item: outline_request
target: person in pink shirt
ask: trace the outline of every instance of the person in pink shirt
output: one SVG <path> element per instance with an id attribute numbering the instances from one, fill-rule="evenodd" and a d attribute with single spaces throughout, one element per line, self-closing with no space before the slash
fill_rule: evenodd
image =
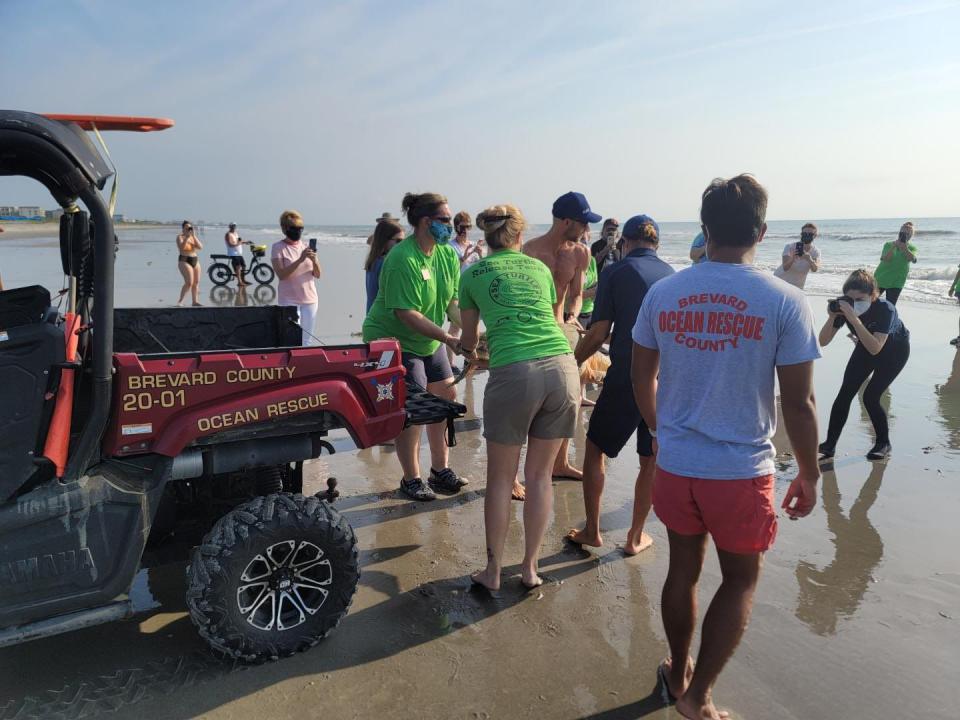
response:
<path id="1" fill-rule="evenodd" d="M 280 217 L 280 225 L 284 238 L 271 247 L 271 263 L 278 277 L 278 305 L 297 307 L 300 325 L 304 332 L 303 345 L 315 345 L 316 341 L 313 337 L 318 301 L 315 279 L 321 277 L 321 267 L 316 257 L 316 253 L 301 241 L 304 225 L 302 216 L 296 210 L 285 210 Z"/>

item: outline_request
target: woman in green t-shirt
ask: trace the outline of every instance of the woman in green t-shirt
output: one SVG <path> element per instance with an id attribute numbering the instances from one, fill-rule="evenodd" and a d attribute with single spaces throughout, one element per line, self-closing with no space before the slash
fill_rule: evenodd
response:
<path id="1" fill-rule="evenodd" d="M 445 346 L 459 352 L 460 342 L 443 329 L 445 318 L 459 322 L 456 295 L 460 274 L 458 255 L 448 243 L 452 234 L 452 216 L 446 198 L 436 193 L 407 194 L 401 204 L 414 233 L 397 244 L 385 258 L 380 275 L 378 293 L 363 323 L 363 342 L 384 338 L 395 338 L 399 341 L 407 377 L 433 394 L 448 400 L 456 400 L 453 377 Z M 431 456 L 431 471 L 427 484 L 423 483 L 419 466 L 420 426 L 412 426 L 403 431 L 396 440 L 397 453 L 403 472 L 399 489 L 414 500 L 435 500 L 435 489 L 448 494 L 456 493 L 466 482 L 448 466 L 449 453 L 445 440 L 445 421 L 426 426 Z"/>
<path id="2" fill-rule="evenodd" d="M 553 308 L 556 292 L 551 272 L 543 262 L 519 252 L 526 221 L 518 209 L 507 204 L 487 209 L 476 218 L 476 226 L 484 231 L 490 255 L 464 270 L 460 284 L 460 302 L 463 352 L 469 356 L 477 348 L 479 319 L 485 322 L 490 353 L 490 373 L 483 400 L 484 431 L 487 453 L 487 480 L 485 508 L 487 567 L 472 576 L 473 581 L 491 590 L 499 589 L 504 544 L 509 522 L 511 493 L 518 469 L 522 446 L 527 443 L 524 471 L 526 483 L 526 503 L 524 508 L 525 550 L 520 581 L 530 589 L 543 583 L 538 574 L 537 557 L 552 509 L 552 468 L 562 442 L 575 434 L 579 396 L 579 374 L 568 343 L 557 322 Z"/>

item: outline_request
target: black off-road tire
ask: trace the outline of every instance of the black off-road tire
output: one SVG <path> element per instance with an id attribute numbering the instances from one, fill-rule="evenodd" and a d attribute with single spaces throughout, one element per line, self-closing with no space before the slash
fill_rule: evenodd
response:
<path id="1" fill-rule="evenodd" d="M 349 609 L 360 577 L 356 538 L 350 525 L 333 507 L 317 498 L 287 492 L 258 497 L 232 510 L 218 521 L 193 553 L 188 570 L 187 605 L 193 622 L 214 651 L 229 658 L 250 662 L 261 662 L 295 654 L 314 646 L 336 626 Z M 264 627 L 266 618 L 279 627 L 285 620 L 272 614 L 277 607 L 299 613 L 299 623 L 286 629 Z M 273 592 L 273 599 L 261 600 L 260 590 L 242 590 L 262 583 L 257 573 L 262 567 L 271 571 L 265 592 Z M 305 567 L 311 578 L 289 579 L 290 569 L 282 567 L 286 563 L 293 567 Z M 276 565 L 284 547 L 296 548 L 290 558 Z M 317 585 L 323 585 L 329 593 L 318 603 Z M 323 560 L 310 564 L 310 553 Z M 241 606 L 250 602 L 247 611 Z"/>

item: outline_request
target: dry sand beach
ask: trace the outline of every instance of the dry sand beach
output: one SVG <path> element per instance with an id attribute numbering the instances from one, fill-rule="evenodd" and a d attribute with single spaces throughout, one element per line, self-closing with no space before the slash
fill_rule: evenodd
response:
<path id="1" fill-rule="evenodd" d="M 182 564 L 140 573 L 133 594 L 142 611 L 134 619 L 0 650 L 0 718 L 64 717 L 169 718 L 519 718 L 677 718 L 654 694 L 656 666 L 667 652 L 659 614 L 659 595 L 667 563 L 665 528 L 653 517 L 648 526 L 656 545 L 629 560 L 618 549 L 629 523 L 636 458 L 627 451 L 611 463 L 602 515 L 607 547 L 592 553 L 565 544 L 563 535 L 584 518 L 579 483 L 556 481 L 554 519 L 545 542 L 541 567 L 549 582 L 527 593 L 513 576 L 495 598 L 470 591 L 468 576 L 483 560 L 484 445 L 478 428 L 485 374 L 461 383 L 461 395 L 471 411 L 451 452 L 451 465 L 472 481 L 463 493 L 431 503 L 411 503 L 398 495 L 398 464 L 390 447 L 353 452 L 340 440 L 341 453 L 308 463 L 311 491 L 322 490 L 327 476 L 337 476 L 343 496 L 337 504 L 358 533 L 363 573 L 353 608 L 336 631 L 312 651 L 290 659 L 255 667 L 225 665 L 210 657 L 185 613 Z M 855 406 L 834 462 L 824 466 L 820 503 L 811 517 L 793 523 L 782 516 L 778 540 L 767 557 L 749 632 L 715 690 L 716 701 L 739 718 L 957 718 L 960 705 L 960 529 L 960 354 L 946 343 L 956 334 L 957 308 L 901 303 L 901 315 L 912 333 L 913 355 L 889 396 L 894 454 L 886 464 L 863 459 L 872 442 L 867 415 Z M 319 285 L 321 306 L 339 308 L 319 324 L 322 337 L 342 341 L 359 326 L 362 301 L 358 250 L 320 251 L 328 273 Z M 163 256 L 163 273 L 154 275 L 145 258 L 118 261 L 118 305 L 157 304 L 176 288 L 175 268 Z M 835 341 L 815 368 L 820 421 L 825 423 L 850 347 Z M 37 247 L 17 270 L 4 262 L 3 278 L 21 276 L 55 257 L 55 248 Z M 778 493 L 781 497 L 794 469 L 785 437 L 779 437 Z M 519 562 L 523 550 L 518 503 L 507 546 L 507 564 Z M 709 556 L 700 594 L 708 598 L 720 581 L 716 559 Z M 572 453 L 582 463 L 586 408 Z M 810 298 L 821 323 L 825 298 Z"/>

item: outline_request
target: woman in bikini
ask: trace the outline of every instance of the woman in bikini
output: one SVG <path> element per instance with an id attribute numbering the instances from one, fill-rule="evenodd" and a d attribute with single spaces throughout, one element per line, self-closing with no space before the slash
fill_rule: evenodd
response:
<path id="1" fill-rule="evenodd" d="M 200 306 L 199 297 L 199 283 L 201 270 L 197 253 L 203 246 L 189 221 L 183 221 L 182 230 L 176 240 L 178 251 L 178 268 L 184 280 L 177 306 L 182 306 L 188 290 L 191 294 L 193 307 Z"/>

